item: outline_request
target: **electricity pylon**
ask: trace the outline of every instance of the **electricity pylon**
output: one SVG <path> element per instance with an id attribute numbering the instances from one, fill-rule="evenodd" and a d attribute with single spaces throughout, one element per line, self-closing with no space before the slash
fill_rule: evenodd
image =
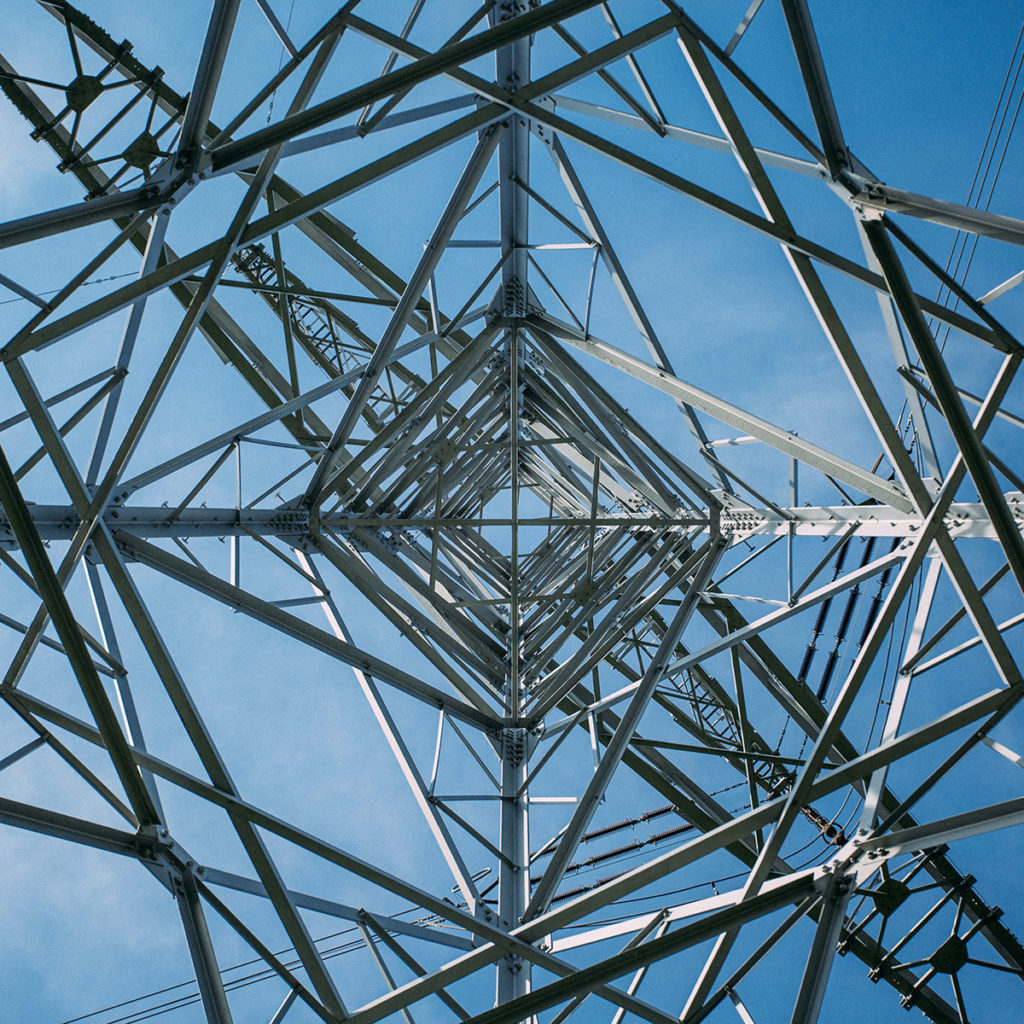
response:
<path id="1" fill-rule="evenodd" d="M 1024 815 L 1012 738 L 1023 685 L 1016 655 L 1024 565 L 1018 417 L 1011 409 L 1022 344 L 995 312 L 1017 278 L 974 295 L 944 257 L 956 232 L 1004 250 L 1024 242 L 1024 221 L 883 184 L 855 155 L 804 0 L 737 12 L 730 35 L 687 6 L 580 0 L 325 5 L 305 36 L 269 1 L 214 0 L 191 83 L 174 81 L 64 0 L 39 0 L 50 44 L 30 61 L 0 59 L 0 87 L 86 198 L 0 224 L 5 287 L 23 302 L 1 354 L 17 406 L 0 426 L 0 551 L 5 567 L 5 699 L 12 742 L 0 765 L 16 783 L 0 800 L 3 823 L 119 856 L 126 872 L 144 867 L 174 896 L 206 1020 L 474 1020 L 816 1021 L 831 977 L 845 994 L 871 978 L 937 1022 L 982 1020 L 1024 970 L 1024 951 L 986 889 L 954 865 L 950 843 L 983 835 L 993 858 Z M 322 680 L 365 705 L 378 736 L 326 705 L 299 737 L 309 764 L 241 743 L 255 679 L 279 656 L 295 660 L 263 716 L 288 734 L 287 702 L 323 700 Z M 361 813 L 337 813 L 330 765 L 338 744 L 389 751 L 403 795 L 371 771 L 347 783 L 364 797 Z M 761 268 L 773 297 L 774 336 L 749 312 L 726 260 Z M 268 973 L 257 994 L 239 994 L 221 948 L 243 943 Z M 272 757 L 285 809 L 253 796 L 247 779 Z M 220 629 L 231 655 L 212 681 L 194 665 Z M 343 962 L 319 933 L 331 917 L 355 936 Z M 777 102 L 757 82 L 772 60 L 791 74 Z M 47 295 L 27 284 L 39 260 L 60 279 Z"/>

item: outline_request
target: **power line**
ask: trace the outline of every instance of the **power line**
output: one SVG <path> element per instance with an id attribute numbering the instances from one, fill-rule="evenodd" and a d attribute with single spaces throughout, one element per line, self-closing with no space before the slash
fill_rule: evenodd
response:
<path id="1" fill-rule="evenodd" d="M 105 277 L 93 279 L 82 283 L 81 287 L 118 280 L 126 277 L 137 276 L 138 271 L 130 271 L 125 273 L 112 275 Z M 19 302 L 30 301 L 21 295 L 16 297 L 0 301 L 0 305 L 4 305 Z M 63 289 L 60 288 L 53 288 L 48 290 L 37 292 L 37 296 L 46 296 L 55 294 Z"/>

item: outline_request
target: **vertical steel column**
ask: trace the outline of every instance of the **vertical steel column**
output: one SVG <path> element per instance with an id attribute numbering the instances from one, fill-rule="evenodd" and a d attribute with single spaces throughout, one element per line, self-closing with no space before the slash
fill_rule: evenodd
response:
<path id="1" fill-rule="evenodd" d="M 523 186 L 529 185 L 529 123 L 513 111 L 499 143 L 499 194 L 501 257 L 501 294 L 498 306 L 504 316 L 518 318 L 528 314 L 528 285 L 529 197 Z M 528 734 L 524 728 L 512 727 L 501 730 L 501 800 L 499 845 L 502 857 L 499 867 L 499 926 L 510 930 L 520 923 L 529 900 L 528 796 L 525 787 L 528 771 Z M 519 381 L 522 366 L 519 333 L 515 326 L 508 333 L 509 389 L 512 474 L 512 543 L 510 568 L 516 600 L 509 607 L 510 622 L 507 685 L 512 719 L 518 720 L 524 703 L 519 681 L 518 526 L 518 479 Z M 496 83 L 513 93 L 530 81 L 530 37 L 523 37 L 496 50 Z M 530 991 L 530 965 L 513 954 L 497 963 L 496 995 L 499 1006 Z M 527 12 L 527 0 L 500 0 L 489 16 L 492 26 Z"/>
<path id="2" fill-rule="evenodd" d="M 507 122 L 510 130 L 503 134 L 499 149 L 499 182 L 502 271 L 502 312 L 507 316 L 517 317 L 526 315 L 528 296 L 528 230 L 529 196 L 523 187 L 529 184 L 529 155 L 530 133 L 528 122 L 520 115 L 512 112 Z M 501 87 L 513 93 L 530 82 L 530 37 L 526 36 L 496 50 L 496 82 Z M 526 12 L 528 8 L 527 0 L 501 0 L 490 15 L 492 24 L 501 23 Z"/>
<path id="3" fill-rule="evenodd" d="M 501 801 L 499 842 L 502 858 L 499 864 L 499 927 L 509 932 L 519 924 L 526 910 L 530 891 L 529 859 L 528 798 L 525 788 L 528 765 L 528 734 L 525 728 L 510 727 L 501 731 Z M 496 1002 L 500 1005 L 530 992 L 530 964 L 514 954 L 509 954 L 497 963 Z"/>

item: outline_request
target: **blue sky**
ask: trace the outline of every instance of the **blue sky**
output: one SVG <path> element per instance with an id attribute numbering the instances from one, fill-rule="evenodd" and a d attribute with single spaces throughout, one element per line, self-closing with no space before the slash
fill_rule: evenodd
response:
<path id="1" fill-rule="evenodd" d="M 179 668 L 247 800 L 315 831 L 425 888 L 447 895 L 448 876 L 348 668 L 145 569 L 134 573 Z M 869 467 L 879 447 L 776 244 L 575 144 L 569 153 L 680 377 Z M 848 144 L 868 168 L 890 186 L 964 202 L 1020 25 L 1020 5 L 993 1 L 982 8 L 926 3 L 811 6 Z M 9 869 L 0 955 L 25 969 L 6 973 L 0 992 L 13 1017 L 55 1023 L 189 978 L 190 968 L 172 899 L 137 866 L 7 828 L 0 849 Z M 403 278 L 411 272 L 473 145 L 465 139 L 333 205 L 330 211 Z M 190 344 L 127 472 L 130 476 L 263 410 L 252 393 L 197 336 Z M 201 0 L 158 6 L 95 0 L 82 8 L 148 66 L 159 64 L 178 93 L 188 91 L 210 4 Z M 81 200 L 81 190 L 5 100 L 0 107 L 0 215 L 4 220 Z M 580 116 L 579 123 L 753 210 L 756 204 L 729 156 Z M 740 63 L 805 130 L 813 128 L 777 3 L 768 0 L 737 51 Z M 223 124 L 279 64 L 281 51 L 254 3 L 243 3 L 212 119 Z M 824 270 L 823 277 L 895 420 L 903 395 L 874 294 Z M 112 610 L 151 751 L 200 772 L 123 609 Z M 112 824 L 117 818 L 46 750 L 3 772 L 4 795 Z M 55 289 L 112 235 L 106 224 L 7 251 L 0 271 L 42 295 Z M 800 231 L 855 259 L 864 259 L 848 207 L 814 178 L 770 172 Z M 120 312 L 26 361 L 45 395 L 109 366 L 123 320 Z M 252 871 L 220 812 L 168 785 L 162 792 L 176 838 L 202 861 L 242 874 Z M 704 132 L 718 131 L 674 41 L 668 37 L 640 57 L 671 123 Z M 0 51 L 22 73 L 63 81 L 73 72 L 57 22 L 25 2 Z M 704 471 L 672 401 L 589 360 L 583 365 L 673 454 Z M 1021 890 L 1008 869 L 1022 853 L 1019 830 L 961 843 L 953 861 L 978 877 L 981 895 L 1005 908 L 1011 929 Z M 395 913 L 401 903 L 270 836 L 267 841 L 291 887 Z M 245 188 L 230 175 L 193 192 L 172 217 L 168 241 L 180 254 L 221 234 Z M 924 818 L 1019 795 L 1019 769 L 983 748 L 970 754 L 971 786 L 943 785 L 920 807 Z M 302 190 L 323 184 L 414 137 L 416 126 L 285 160 L 280 174 Z M 867 984 L 862 963 L 838 959 L 822 1020 L 903 1019 L 892 989 Z M 922 722 L 992 686 L 987 659 L 976 651 L 916 689 L 910 724 Z M 167 294 L 150 299 L 119 422 L 122 429 L 177 325 L 181 307 Z M 358 644 L 397 661 L 401 638 L 353 583 L 330 580 Z M 460 249 L 448 255 L 436 274 L 441 305 L 459 308 L 495 260 L 494 249 Z M 596 278 L 593 333 L 635 356 L 647 353 L 604 271 Z M 85 717 L 85 704 L 60 656 L 41 650 L 24 678 L 29 692 Z M 315 98 L 325 98 L 380 70 L 382 50 L 346 34 Z M 244 585 L 275 600 L 307 596 L 301 579 L 251 542 L 243 548 Z M 788 502 L 786 458 L 753 445 L 730 453 L 730 464 L 773 501 Z M 287 263 L 312 287 L 347 291 L 352 282 L 293 228 L 282 235 Z M 569 739 L 536 787 L 540 796 L 564 795 L 585 785 L 590 754 L 583 734 Z M 217 299 L 283 365 L 279 326 L 254 297 L 222 287 Z M 963 386 L 984 394 L 998 364 L 976 341 L 952 334 L 946 356 Z M 1020 249 L 982 240 L 967 285 L 980 295 L 1021 269 Z M 585 300 L 591 253 L 569 250 L 537 255 L 545 272 L 573 304 Z M 430 768 L 437 718 L 397 693 L 388 700 L 421 765 Z M 293 452 L 243 447 L 243 488 L 253 498 L 296 463 Z M 742 989 L 758 1024 L 787 1019 L 792 998 L 765 969 Z M 596 821 L 613 821 L 663 802 L 636 778 L 618 777 Z M 448 732 L 438 786 L 474 790 L 487 782 L 459 740 Z M 331 961 L 351 1006 L 380 990 L 371 961 L 362 952 Z M 413 39 L 433 48 L 475 8 L 462 1 L 428 6 Z M 285 989 L 274 979 L 232 994 L 236 1020 L 267 1019 Z M 758 145 L 800 156 L 778 128 L 735 88 L 730 93 Z M 991 208 L 1020 217 L 1020 144 L 1011 141 Z M 274 0 L 295 39 L 303 40 L 330 15 L 329 3 Z M 687 11 L 724 45 L 747 3 L 688 4 Z M 541 144 L 533 143 L 531 183 L 569 217 L 573 211 Z M 224 896 L 276 950 L 290 943 L 261 900 Z M 83 303 L 125 283 L 138 260 L 122 251 L 80 292 Z M 181 500 L 210 459 L 138 493 L 142 505 Z M 793 992 L 811 931 L 803 921 L 774 954 Z M 461 224 L 456 238 L 481 241 L 497 237 L 497 202 L 493 195 Z M 750 592 L 775 597 L 783 569 L 780 546 L 743 580 Z M 653 970 L 644 991 L 654 1001 L 695 970 L 698 959 Z M 736 862 L 724 855 L 669 880 L 694 887 L 735 873 Z M 795 663 L 805 645 L 811 622 L 807 613 L 770 634 Z M 25 478 L 32 501 L 67 501 L 53 472 L 44 463 Z M 982 580 L 1000 564 L 990 541 L 971 541 L 962 550 L 975 577 Z M 907 219 L 900 223 L 943 261 L 953 232 Z M 908 788 L 951 747 L 951 742 L 893 772 L 894 789 Z M 250 952 L 227 928 L 214 924 L 221 966 L 247 961 Z M 210 505 L 234 503 L 234 468 L 228 463 L 201 495 Z M 409 5 L 364 0 L 363 15 L 398 30 Z M 24 425 L 0 437 L 13 464 L 29 456 L 38 441 Z M 570 232 L 534 205 L 533 236 L 543 242 L 570 242 Z M 212 571 L 227 573 L 228 546 L 213 538 L 190 545 Z M 800 501 L 838 504 L 836 492 L 818 475 L 802 474 Z M 982 999 L 990 1018 L 1011 1012 L 1009 985 L 998 976 Z M 661 11 L 660 3 L 615 4 L 625 31 Z M 0 304 L 3 337 L 19 330 L 31 311 L 23 300 Z M 10 714 L 0 722 L 0 757 L 31 737 Z M 565 46 L 539 35 L 534 66 L 545 69 L 567 59 Z M 1011 330 L 1020 330 L 1023 289 L 991 306 Z M 1019 611 L 1020 595 L 1005 583 L 990 598 L 997 621 Z M 616 98 L 602 85 L 585 82 L 565 90 L 570 96 L 612 106 Z M 608 29 L 596 14 L 573 25 L 588 46 L 606 42 Z M 565 806 L 537 807 L 535 833 L 543 836 L 566 820 Z M 990 438 L 1009 457 L 1019 450 L 1018 427 L 999 422 Z M 67 587 L 72 607 L 91 624 L 88 594 L 80 572 Z M 867 699 L 850 721 L 855 743 L 868 741 L 873 703 Z M 95 430 L 93 416 L 69 438 L 74 455 L 86 457 Z M 409 96 L 410 106 L 453 94 L 455 86 L 429 83 Z M 438 673 L 415 651 L 405 649 L 400 663 L 434 683 Z M 359 322 L 371 336 L 387 323 L 386 311 L 362 305 Z M 996 735 L 1018 752 L 1024 741 L 1019 714 Z M 105 758 L 82 742 L 69 741 L 86 762 L 109 779 Z M 26 621 L 35 607 L 20 589 L 3 610 Z M 490 805 L 464 806 L 477 828 L 495 831 Z M 348 926 L 310 912 L 305 919 L 316 937 Z M 315 407 L 329 426 L 345 408 L 336 395 Z M 782 716 L 758 695 L 765 731 L 783 728 Z M 864 691 L 887 694 L 893 674 L 877 672 Z M 950 614 L 957 599 L 945 581 L 935 611 Z M 604 1020 L 608 1009 L 592 998 L 581 1019 Z M 948 468 L 954 445 L 938 431 L 939 460 Z M 2 409 L 19 407 L 6 377 L 0 383 Z M 808 544 L 797 557 L 806 572 L 822 552 Z M 16 633 L 0 636 L 5 665 L 16 649 Z M 742 804 L 743 791 L 727 790 L 720 798 L 730 811 Z M 533 277 L 539 298 L 561 317 L 549 289 Z M 697 623 L 688 645 L 710 640 L 711 628 Z M 931 295 L 935 284 L 915 269 L 913 285 Z M 302 369 L 303 389 L 324 380 L 312 367 Z M 164 1019 L 200 1020 L 192 1005 Z M 255 130 L 269 119 L 263 105 L 246 126 Z M 708 421 L 711 437 L 729 437 L 730 427 Z M 292 94 L 287 86 L 275 99 L 275 118 Z M 470 66 L 483 77 L 492 73 L 486 58 Z M 423 354 L 410 361 L 424 376 L 430 372 Z M 1019 384 L 1005 406 L 1021 410 Z M 480 846 L 470 869 L 489 863 Z M 443 1019 L 424 1006 L 416 1020 Z M 825 856 L 818 846 L 792 858 Z"/>

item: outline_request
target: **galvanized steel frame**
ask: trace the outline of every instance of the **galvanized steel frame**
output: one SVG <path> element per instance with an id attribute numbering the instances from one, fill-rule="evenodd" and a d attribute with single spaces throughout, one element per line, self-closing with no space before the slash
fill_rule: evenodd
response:
<path id="1" fill-rule="evenodd" d="M 455 1019 L 488 1022 L 568 1018 L 599 996 L 617 1024 L 626 1012 L 657 1023 L 701 1021 L 730 1001 L 741 1020 L 755 1019 L 736 988 L 807 917 L 812 923 L 794 1003 L 769 1019 L 818 1020 L 836 951 L 851 951 L 934 1021 L 967 1021 L 962 985 L 939 954 L 901 965 L 894 955 L 944 906 L 966 918 L 1005 972 L 1024 976 L 1024 948 L 945 855 L 944 845 L 1024 822 L 1020 798 L 917 823 L 910 812 L 974 750 L 990 749 L 1018 767 L 1021 758 L 991 735 L 1024 695 L 1012 632 L 1022 615 L 996 616 L 988 596 L 999 583 L 1017 609 L 1024 584 L 1024 499 L 999 485 L 1021 469 L 985 441 L 997 417 L 1019 429 L 1020 417 L 1002 407 L 1021 359 L 1021 343 L 987 308 L 1013 281 L 973 298 L 903 231 L 901 214 L 1021 246 L 1024 222 L 881 184 L 847 144 L 806 0 L 780 0 L 815 131 L 805 134 L 733 59 L 761 4 L 755 0 L 724 49 L 672 0 L 641 25 L 623 30 L 628 4 L 586 0 L 487 2 L 462 26 L 446 24 L 444 4 L 415 2 L 399 35 L 344 5 L 300 46 L 266 0 L 256 3 L 289 57 L 222 131 L 211 120 L 240 0 L 215 0 L 187 101 L 66 0 L 39 0 L 70 45 L 82 79 L 80 42 L 180 128 L 173 150 L 145 167 L 144 185 L 121 189 L 77 137 L 83 110 L 53 112 L 18 70 L 0 57 L 0 87 L 90 193 L 83 203 L 0 223 L 0 247 L 12 249 L 112 220 L 116 236 L 48 300 L 2 274 L 0 284 L 37 308 L 0 354 L 22 408 L 0 423 L 0 432 L 30 422 L 40 450 L 15 470 L 0 449 L 0 550 L 5 572 L 31 593 L 32 619 L 1 618 L 19 637 L 0 696 L 36 737 L 1 760 L 0 772 L 47 746 L 124 821 L 121 829 L 0 796 L 0 822 L 139 861 L 175 896 L 207 1020 L 233 1020 L 207 918 L 219 916 L 285 984 L 286 998 L 266 1018 L 286 1022 L 301 1003 L 323 1021 L 413 1020 L 419 1001 L 434 995 Z M 145 566 L 350 667 L 450 876 L 425 889 L 328 841 L 247 801 L 236 787 L 131 567 Z M 680 340 L 656 329 L 574 160 L 582 147 L 778 243 L 892 472 L 886 476 L 683 378 L 672 368 Z M 473 147 L 407 280 L 362 246 L 327 207 L 467 139 Z M 265 410 L 140 472 L 133 457 L 196 332 L 246 381 Z M 577 892 L 564 879 L 616 777 L 630 771 L 690 830 L 636 866 Z M 860 646 L 834 698 L 813 692 L 775 626 L 819 614 L 805 665 L 833 600 L 852 608 L 862 586 L 878 586 Z M 822 274 L 835 271 L 875 292 L 917 433 L 918 465 Z M 203 779 L 148 751 L 114 617 L 129 621 L 205 772 Z M 433 915 L 440 927 L 288 887 L 263 835 L 269 833 Z M 733 156 L 750 186 L 759 214 L 576 120 L 589 118 Z M 798 232 L 772 180 L 783 172 L 816 179 L 848 207 L 864 245 L 864 264 Z M 587 918 L 720 851 L 738 861 L 746 881 L 735 889 L 603 924 Z M 174 785 L 222 809 L 251 864 L 252 878 L 216 867 L 216 847 L 192 857 L 176 841 L 159 796 Z M 469 299 L 458 312 L 443 307 L 436 281 L 461 222 L 495 191 L 495 236 Z M 303 909 L 353 921 L 384 985 L 376 997 L 353 1001 L 317 946 Z M 721 133 L 718 137 L 668 123 L 643 51 L 673 38 Z M 902 722 L 917 678 L 980 646 L 993 686 L 906 730 Z M 59 360 L 62 341 L 120 311 L 125 321 L 110 368 L 43 398 L 36 369 Z M 245 189 L 223 234 L 178 256 L 165 241 L 192 192 L 218 176 L 238 176 Z M 399 146 L 304 195 L 277 175 L 281 162 L 402 128 Z M 534 253 L 547 240 L 530 222 L 534 203 L 566 229 L 593 256 L 584 306 L 573 309 Z M 118 415 L 151 297 L 167 291 L 185 310 L 127 424 Z M 570 815 L 556 831 L 531 836 L 533 788 L 582 730 L 590 737 Z M 879 739 L 862 750 L 850 722 L 901 614 L 914 619 Z M 925 873 L 943 897 L 917 924 L 885 927 L 901 904 L 861 916 L 853 897 L 875 898 L 898 872 Z M 673 400 L 691 443 L 668 443 L 619 403 L 604 366 Z M 926 316 L 1002 360 L 980 399 L 960 386 Z M 65 656 L 92 718 L 82 718 L 31 693 L 30 667 L 41 649 Z M 349 33 L 384 48 L 383 73 L 325 99 L 320 85 Z M 300 965 L 290 969 L 216 893 L 218 888 L 266 897 Z M 758 444 L 790 472 L 789 500 L 768 499 L 725 462 L 730 446 Z M 215 297 L 234 287 L 260 295 L 286 345 L 287 367 Z M 591 330 L 597 268 L 603 267 L 641 343 L 604 341 Z M 351 585 L 409 644 L 382 655 L 359 645 L 360 626 L 337 596 Z M 309 588 L 309 597 L 276 600 L 246 581 L 241 554 L 252 545 Z M 291 473 L 244 505 L 241 464 L 267 444 L 295 455 Z M 902 799 L 886 786 L 890 768 L 970 727 L 971 732 Z M 342 283 L 309 289 L 282 254 L 296 230 L 321 251 Z M 79 304 L 79 286 L 127 245 L 140 252 L 138 279 Z M 721 589 L 783 539 L 788 553 L 768 598 Z M 738 94 L 759 104 L 790 139 L 798 156 L 756 146 L 734 104 Z M 393 689 L 413 699 L 436 742 L 432 767 L 419 762 L 389 699 Z M 747 807 L 729 812 L 686 756 L 704 755 L 733 772 Z M 693 974 L 671 1006 L 641 996 L 667 957 Z M 840 833 L 813 806 L 842 791 L 863 802 L 855 836 Z M 208 482 L 233 457 L 239 472 L 235 507 L 197 503 Z M 437 793 L 441 758 L 461 759 L 487 792 Z M 790 758 L 765 738 L 774 713 L 791 720 L 810 750 Z M 228 538 L 233 556 L 225 579 L 188 548 L 200 538 Z M 791 834 L 818 828 L 817 864 L 801 869 L 783 859 Z M 842 504 L 800 505 L 796 465 L 842 495 Z M 280 87 L 293 89 L 286 114 L 256 131 L 242 125 Z M 962 553 L 969 537 L 998 548 L 1000 568 L 984 581 Z M 596 76 L 629 110 L 606 108 L 561 92 Z M 185 469 L 199 481 L 160 506 L 133 500 Z M 572 55 L 540 76 L 532 73 L 537 39 L 556 36 Z M 33 467 L 45 460 L 69 500 L 32 502 Z M 77 573 L 86 576 L 97 619 L 92 632 L 65 593 Z M 384 307 L 386 325 L 368 334 L 341 307 L 350 300 Z M 907 270 L 925 267 L 958 301 L 945 305 L 916 291 Z M 803 579 L 794 576 L 794 549 L 811 538 L 834 538 Z M 67 437 L 98 408 L 98 434 L 86 460 L 76 458 Z M 459 94 L 410 108 L 403 102 L 419 85 L 445 79 Z M 416 24 L 433 17 L 452 34 L 433 52 L 411 41 Z M 113 774 L 105 780 L 72 751 L 70 739 L 105 749 Z M 489 835 L 453 807 L 459 800 L 499 806 Z M 544 150 L 565 193 L 544 195 L 530 161 Z M 613 38 L 590 49 L 574 35 L 597 18 Z M 484 974 L 495 979 L 493 1006 L 459 981 Z M 782 921 L 752 953 L 749 925 L 770 916 Z M 955 591 L 958 607 L 934 625 L 940 584 Z M 330 379 L 302 392 L 303 357 Z M 328 421 L 313 409 L 340 393 L 345 411 Z M 86 393 L 74 416 L 58 425 L 55 406 Z M 967 622 L 971 637 L 937 654 L 942 639 Z M 861 566 L 843 570 L 845 553 L 867 539 Z M 952 979 L 953 1004 L 930 983 L 941 972 Z M 435 960 L 423 965 L 405 943 L 434 948 Z M 773 606 L 749 621 L 738 600 Z M 938 435 L 957 451 L 943 474 Z M 445 730 L 458 736 L 460 754 L 442 754 Z M 543 306 L 543 284 L 572 323 Z M 711 954 L 688 960 L 683 952 L 711 939 Z M 740 435 L 711 441 L 709 420 Z M 870 558 L 874 538 L 892 538 L 890 551 Z M 496 883 L 481 887 L 478 864 L 494 870 Z M 274 505 L 267 498 L 287 485 L 295 497 Z"/>

